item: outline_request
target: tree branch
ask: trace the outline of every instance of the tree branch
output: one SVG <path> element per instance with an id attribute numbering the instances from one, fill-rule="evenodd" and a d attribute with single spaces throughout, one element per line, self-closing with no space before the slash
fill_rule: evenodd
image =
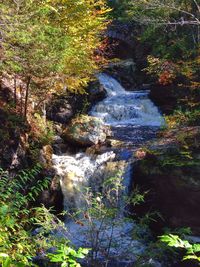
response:
<path id="1" fill-rule="evenodd" d="M 185 10 L 183 10 L 175 6 L 171 6 L 163 4 L 149 4 L 149 8 L 147 6 L 146 9 L 153 9 L 163 8 L 163 9 L 165 8 L 177 11 L 184 14 L 191 16 L 194 20 L 195 21 L 191 21 L 193 22 L 188 24 L 196 25 L 200 25 L 200 20 L 192 13 Z M 199 11 L 200 8 L 196 2 L 196 0 L 193 0 L 196 4 Z M 183 23 L 184 26 L 187 23 Z M 181 24 L 180 22 L 179 24 Z"/>
<path id="2" fill-rule="evenodd" d="M 196 6 L 197 6 L 198 12 L 200 12 L 200 4 L 199 6 L 196 0 L 193 0 Z"/>

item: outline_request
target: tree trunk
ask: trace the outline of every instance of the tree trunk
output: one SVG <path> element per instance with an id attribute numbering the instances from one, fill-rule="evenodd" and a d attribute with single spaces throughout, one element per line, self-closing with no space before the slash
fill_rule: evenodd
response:
<path id="1" fill-rule="evenodd" d="M 28 77 L 28 79 L 26 85 L 25 97 L 24 112 L 24 117 L 26 120 L 27 116 L 28 103 L 29 93 L 30 85 L 31 77 Z"/>
<path id="2" fill-rule="evenodd" d="M 20 114 L 23 115 L 23 94 L 22 96 L 23 89 L 21 83 L 19 87 L 20 89 Z"/>
<path id="3" fill-rule="evenodd" d="M 43 114 L 43 118 L 45 126 L 45 129 L 47 125 L 46 120 L 46 102 L 44 101 L 42 110 Z"/>
<path id="4" fill-rule="evenodd" d="M 17 79 L 15 75 L 14 77 L 14 101 L 15 109 L 17 106 Z"/>

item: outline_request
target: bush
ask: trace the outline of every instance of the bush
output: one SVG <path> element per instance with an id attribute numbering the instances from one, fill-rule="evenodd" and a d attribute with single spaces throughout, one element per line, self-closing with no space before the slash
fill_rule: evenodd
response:
<path id="1" fill-rule="evenodd" d="M 200 251 L 200 244 L 195 243 L 191 244 L 188 240 L 184 240 L 180 237 L 177 235 L 172 234 L 168 234 L 160 237 L 160 240 L 165 243 L 170 247 L 179 248 L 184 250 L 185 251 L 185 255 L 183 258 L 183 260 L 194 260 L 198 262 L 200 262 L 200 255 L 199 257 Z"/>
<path id="2" fill-rule="evenodd" d="M 37 144 L 37 146 L 41 147 L 45 145 L 51 144 L 53 140 L 54 135 L 54 131 L 52 122 L 49 121 L 42 117 L 39 113 L 35 113 L 33 118 L 31 122 L 32 138 L 35 144 Z"/>
<path id="3" fill-rule="evenodd" d="M 77 252 L 70 248 L 66 239 L 62 239 L 50 233 L 59 227 L 65 227 L 62 223 L 44 207 L 40 207 L 34 208 L 29 204 L 36 200 L 41 191 L 48 188 L 49 184 L 49 178 L 45 178 L 43 181 L 35 179 L 40 173 L 41 168 L 38 164 L 32 169 L 19 172 L 15 177 L 10 177 L 8 173 L 0 168 L 0 263 L 2 267 L 13 267 L 38 266 L 33 263 L 33 257 L 42 252 L 45 253 L 46 250 L 53 247 L 59 247 L 63 246 L 68 248 L 71 252 L 60 260 L 55 262 L 59 262 L 62 260 L 62 266 L 79 266 L 74 264 L 76 263 L 75 258 L 84 257 L 87 251 L 81 249 Z M 40 226 L 39 231 L 36 235 L 33 235 L 33 231 L 36 226 Z M 52 254 L 49 259 L 57 259 Z"/>
<path id="4" fill-rule="evenodd" d="M 0 250 L 2 259 L 14 266 L 24 266 L 30 264 L 29 261 L 33 255 L 33 251 L 36 251 L 36 247 L 37 245 L 34 241 L 30 233 L 31 232 L 26 229 L 30 229 L 34 216 L 34 210 L 29 207 L 29 203 L 35 200 L 39 193 L 43 190 L 48 187 L 49 181 L 47 178 L 42 181 L 38 181 L 34 186 L 32 180 L 36 176 L 40 173 L 40 166 L 37 166 L 31 170 L 23 171 L 22 170 L 19 174 L 12 178 L 10 178 L 8 173 L 0 169 Z M 31 187 L 27 184 L 32 184 Z"/>
<path id="5" fill-rule="evenodd" d="M 200 109 L 188 110 L 183 111 L 179 109 L 180 110 L 175 110 L 173 115 L 167 116 L 165 117 L 167 124 L 169 128 L 174 128 L 178 126 L 195 126 L 200 124 Z"/>

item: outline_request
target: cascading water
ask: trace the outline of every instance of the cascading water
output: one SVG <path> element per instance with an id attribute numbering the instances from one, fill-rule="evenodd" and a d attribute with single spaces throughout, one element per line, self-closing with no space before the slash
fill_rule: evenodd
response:
<path id="1" fill-rule="evenodd" d="M 66 220 L 66 225 L 68 229 L 66 236 L 76 247 L 91 247 L 93 250 L 93 259 L 100 259 L 103 261 L 109 258 L 119 259 L 126 262 L 134 262 L 135 256 L 143 252 L 146 247 L 139 242 L 132 239 L 131 232 L 134 227 L 134 223 L 124 220 L 123 211 L 124 202 L 123 197 L 128 192 L 128 188 L 131 182 L 132 171 L 131 167 L 132 151 L 114 151 L 97 154 L 79 153 L 75 155 L 64 154 L 60 155 L 53 155 L 53 164 L 61 181 L 61 185 L 64 198 L 64 206 L 66 211 L 84 211 L 83 216 L 77 217 L 76 223 L 70 219 Z M 126 92 L 124 88 L 113 78 L 106 74 L 99 74 L 98 79 L 107 91 L 107 98 L 95 105 L 91 111 L 90 115 L 104 119 L 105 124 L 111 125 L 114 134 L 114 138 L 122 140 L 126 142 L 129 141 L 136 144 L 142 144 L 145 138 L 145 133 L 148 132 L 147 139 L 154 137 L 155 131 L 164 124 L 164 120 L 155 106 L 148 97 L 148 91 Z M 114 189 L 115 193 L 111 192 L 111 199 L 118 199 L 114 208 L 119 210 L 114 217 L 105 216 L 104 211 L 98 210 L 100 214 L 96 214 L 96 218 L 91 217 L 87 209 L 92 208 L 94 204 L 88 204 L 88 196 L 84 190 L 85 187 L 90 187 L 95 196 L 95 200 L 98 207 L 105 206 L 110 200 L 106 202 L 98 192 L 103 194 L 108 183 L 114 176 L 118 176 L 119 170 L 121 173 L 119 179 L 123 179 L 122 183 L 116 186 L 120 180 L 114 180 L 115 187 Z M 102 213 L 104 220 L 99 216 Z M 127 266 L 122 264 L 121 266 Z"/>
<path id="2" fill-rule="evenodd" d="M 106 124 L 119 127 L 122 126 L 134 125 L 137 126 L 157 126 L 159 127 L 165 123 L 157 108 L 153 103 L 148 97 L 149 91 L 140 91 L 128 92 L 113 78 L 106 74 L 99 74 L 98 77 L 101 84 L 103 85 L 107 92 L 108 97 L 93 107 L 91 114 L 93 116 L 102 118 Z"/>
<path id="3" fill-rule="evenodd" d="M 113 152 L 108 152 L 101 155 L 96 155 L 90 156 L 84 153 L 79 153 L 75 155 L 70 155 L 66 154 L 62 155 L 53 155 L 53 161 L 54 167 L 57 173 L 61 177 L 60 181 L 62 190 L 64 197 L 64 206 L 65 210 L 70 210 L 75 208 L 78 209 L 82 209 L 83 205 L 82 195 L 81 193 L 85 187 L 91 186 L 90 178 L 97 176 L 102 172 L 105 165 L 107 161 L 114 159 L 115 155 Z"/>

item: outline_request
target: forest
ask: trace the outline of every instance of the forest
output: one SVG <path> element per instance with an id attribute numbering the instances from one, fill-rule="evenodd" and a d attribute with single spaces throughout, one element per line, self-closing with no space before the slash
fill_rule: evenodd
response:
<path id="1" fill-rule="evenodd" d="M 176 267 L 200 267 L 200 0 L 0 0 L 0 267 Z"/>

